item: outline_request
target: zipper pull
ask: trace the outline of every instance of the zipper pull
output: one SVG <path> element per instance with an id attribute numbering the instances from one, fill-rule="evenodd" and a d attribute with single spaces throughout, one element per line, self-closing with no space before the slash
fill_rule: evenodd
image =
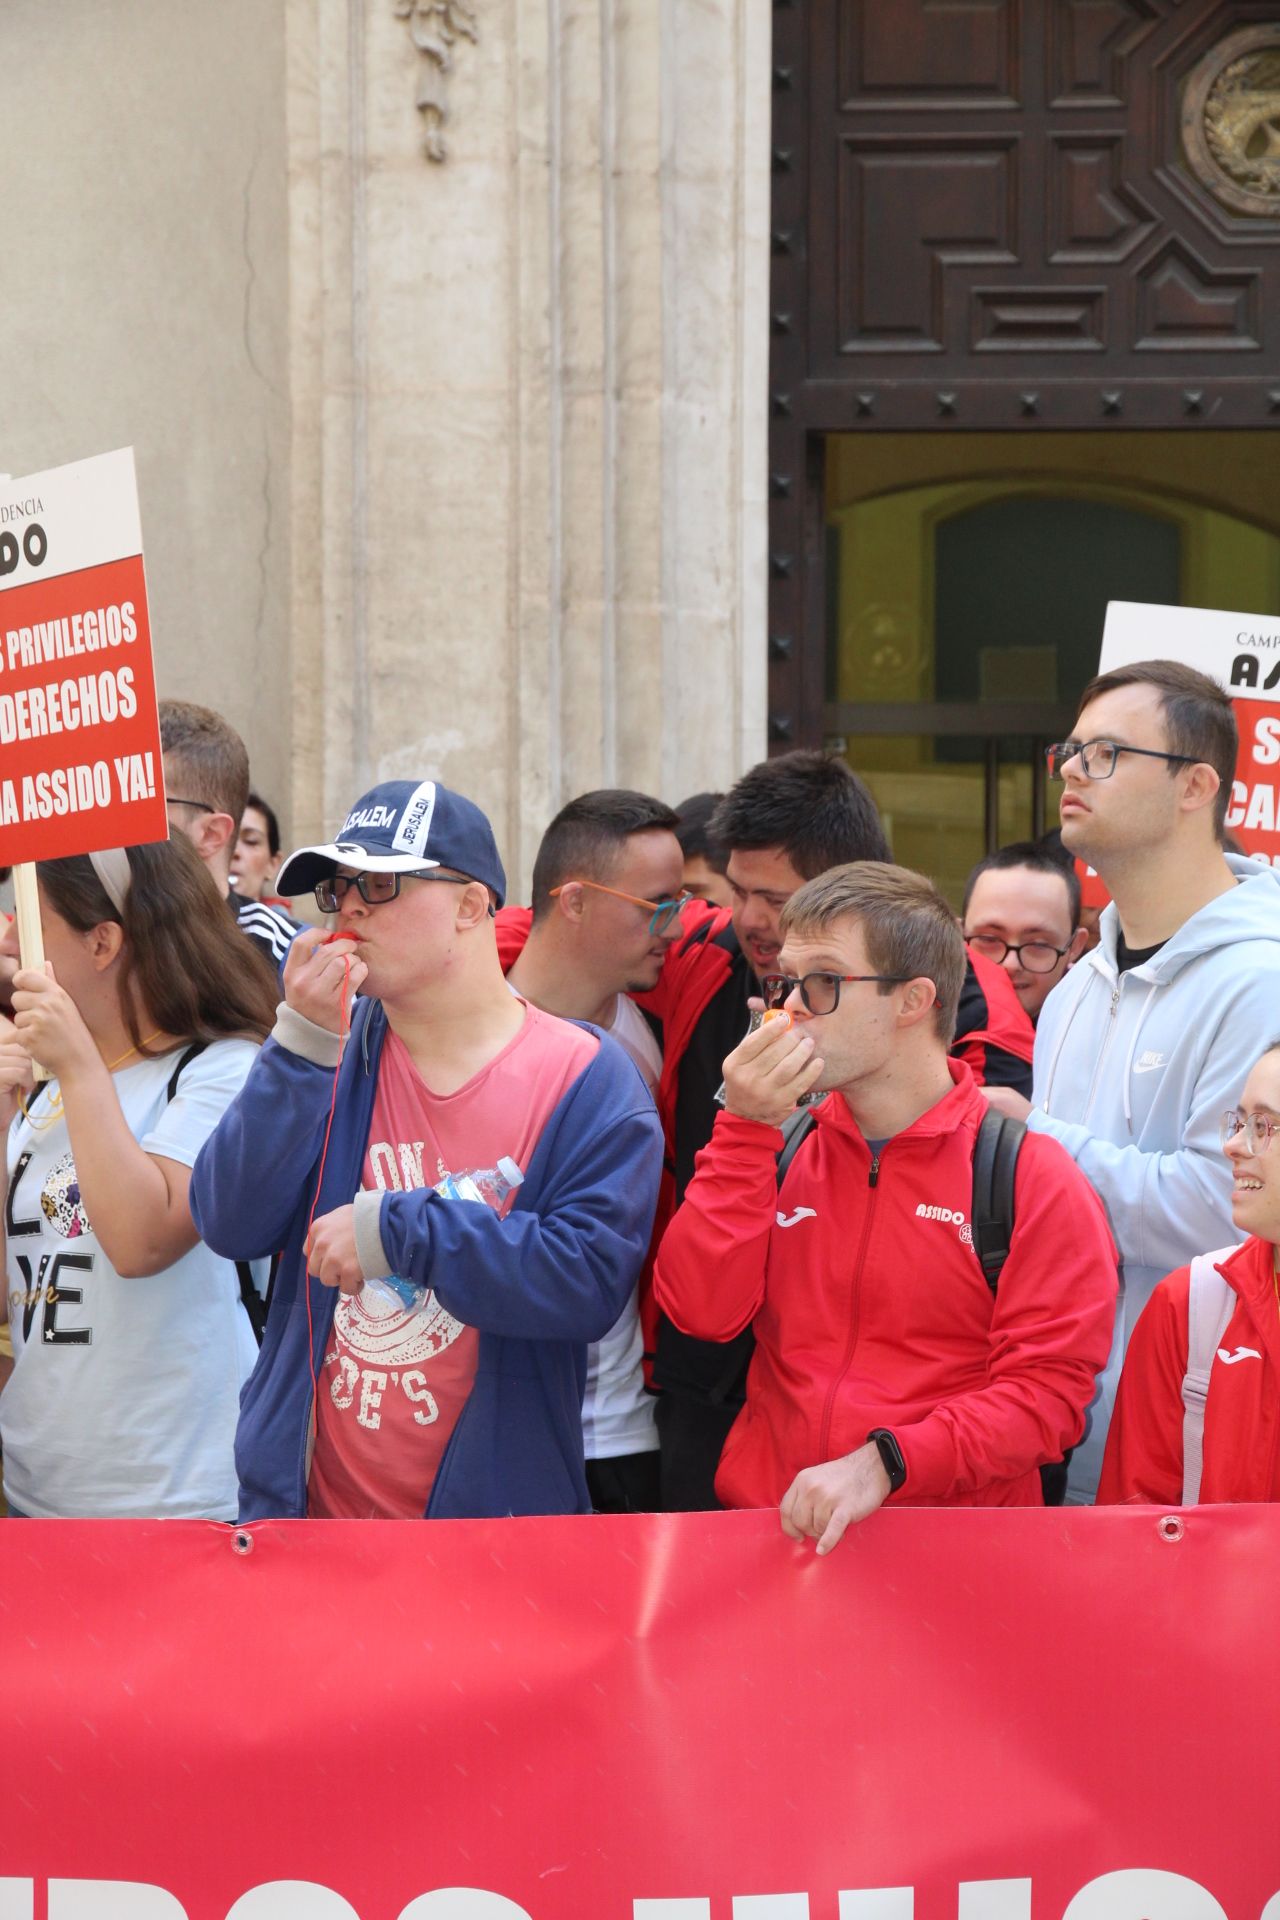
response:
<path id="1" fill-rule="evenodd" d="M 1121 991 L 1119 982 L 1112 993 L 1109 1015 L 1110 1018 L 1114 1018 L 1117 1010 Z"/>
<path id="2" fill-rule="evenodd" d="M 869 1187 L 874 1188 L 877 1186 L 880 1161 L 878 1156 L 872 1159 L 869 1172 Z"/>

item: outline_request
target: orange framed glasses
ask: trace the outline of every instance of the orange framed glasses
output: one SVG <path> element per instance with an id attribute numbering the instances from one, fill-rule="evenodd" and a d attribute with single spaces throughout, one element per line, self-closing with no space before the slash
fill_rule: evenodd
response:
<path id="1" fill-rule="evenodd" d="M 657 901 L 633 895 L 590 880 L 582 879 L 563 883 L 550 891 L 550 898 L 558 897 L 568 885 L 577 885 L 594 889 L 628 901 L 647 910 L 650 915 L 649 932 L 656 936 L 665 932 L 677 921 L 682 910 L 691 901 L 692 895 L 684 891 L 677 897 Z"/>

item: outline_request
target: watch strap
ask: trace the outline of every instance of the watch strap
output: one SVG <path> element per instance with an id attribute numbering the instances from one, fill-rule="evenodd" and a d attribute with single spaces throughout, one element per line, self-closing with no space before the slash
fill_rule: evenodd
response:
<path id="1" fill-rule="evenodd" d="M 890 1483 L 890 1494 L 895 1493 L 904 1485 L 906 1478 L 906 1464 L 895 1436 L 889 1429 L 879 1428 L 868 1433 L 868 1442 L 876 1446 Z"/>

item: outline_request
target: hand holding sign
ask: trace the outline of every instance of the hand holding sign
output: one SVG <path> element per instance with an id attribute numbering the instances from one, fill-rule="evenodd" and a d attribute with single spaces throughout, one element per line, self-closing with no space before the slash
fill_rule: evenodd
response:
<path id="1" fill-rule="evenodd" d="M 56 981 L 51 962 L 45 962 L 42 968 L 21 968 L 15 977 L 13 995 L 14 1017 L 13 1024 L 19 1044 L 25 1049 L 30 1060 L 37 1059 L 54 1075 L 63 1081 L 73 1078 L 78 1070 L 95 1069 L 101 1064 L 97 1046 L 72 998 Z"/>
<path id="2" fill-rule="evenodd" d="M 0 1124 L 7 1126 L 17 1109 L 18 1097 L 33 1090 L 35 1083 L 30 1054 L 19 1038 L 13 1021 L 0 1015 Z"/>

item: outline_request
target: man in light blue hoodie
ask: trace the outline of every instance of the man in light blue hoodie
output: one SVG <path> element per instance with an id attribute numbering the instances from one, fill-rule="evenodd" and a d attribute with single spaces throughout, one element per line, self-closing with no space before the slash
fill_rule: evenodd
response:
<path id="1" fill-rule="evenodd" d="M 994 1103 L 1054 1137 L 1071 1153 L 1106 1205 L 1122 1260 L 1121 1300 L 1113 1347 L 1071 1467 L 1068 1500 L 1078 1504 L 1093 1500 L 1124 1347 L 1157 1281 L 1196 1254 L 1238 1240 L 1230 1212 L 1231 1170 L 1219 1142 L 1220 1115 L 1236 1103 L 1249 1067 L 1280 1021 L 1280 873 L 1223 850 L 1224 823 L 1236 764 L 1237 732 L 1230 700 L 1218 683 L 1177 662 L 1152 660 L 1100 675 L 1085 689 L 1074 738 L 1049 749 L 1050 771 L 1064 782 L 1060 819 L 1064 846 L 1097 870 L 1113 897 L 1100 922 L 1100 942 L 1048 996 L 1037 1028 L 1032 1105 L 1003 1089 L 984 1089 Z"/>

